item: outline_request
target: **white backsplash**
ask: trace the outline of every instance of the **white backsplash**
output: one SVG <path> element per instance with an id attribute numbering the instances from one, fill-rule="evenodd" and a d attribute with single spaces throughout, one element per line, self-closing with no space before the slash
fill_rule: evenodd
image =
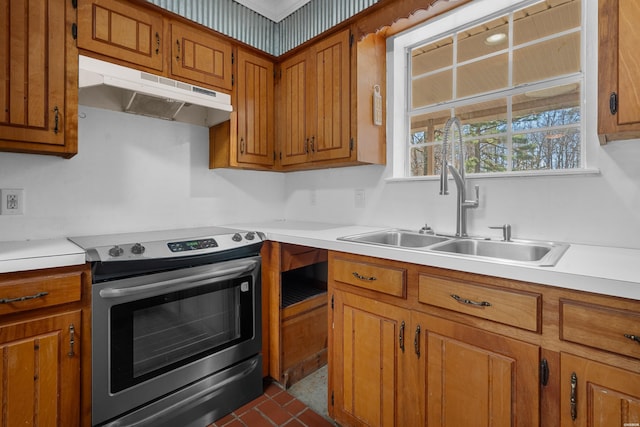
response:
<path id="1" fill-rule="evenodd" d="M 283 175 L 277 173 L 208 169 L 208 128 L 80 106 L 79 133 L 79 154 L 68 160 L 55 157 L 12 153 L 0 153 L 0 188 L 24 188 L 26 213 L 20 216 L 0 216 L 0 241 L 49 238 L 65 236 L 212 225 L 282 218 L 285 185 Z"/>

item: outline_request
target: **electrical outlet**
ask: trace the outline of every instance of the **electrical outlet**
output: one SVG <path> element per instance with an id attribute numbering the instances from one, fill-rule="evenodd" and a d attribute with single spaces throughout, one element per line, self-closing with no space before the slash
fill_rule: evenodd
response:
<path id="1" fill-rule="evenodd" d="M 0 189 L 0 215 L 20 215 L 24 214 L 24 189 Z"/>
<path id="2" fill-rule="evenodd" d="M 355 208 L 364 208 L 365 206 L 365 190 L 363 189 L 355 189 L 354 196 L 354 204 Z"/>

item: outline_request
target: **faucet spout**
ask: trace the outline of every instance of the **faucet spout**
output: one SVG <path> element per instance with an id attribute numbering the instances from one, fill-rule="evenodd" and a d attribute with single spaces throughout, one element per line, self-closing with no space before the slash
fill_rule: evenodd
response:
<path id="1" fill-rule="evenodd" d="M 448 180 L 447 171 L 450 171 L 454 179 L 457 191 L 456 228 L 456 236 L 461 237 L 467 237 L 467 215 L 466 210 L 470 208 L 477 208 L 479 205 L 479 187 L 475 185 L 475 200 L 466 200 L 466 186 L 464 162 L 464 147 L 462 139 L 462 133 L 461 124 L 458 118 L 452 117 L 446 123 L 444 129 L 444 136 L 442 154 L 442 160 L 440 180 L 440 194 L 444 195 L 448 194 Z M 460 170 L 456 169 L 454 165 L 448 163 L 447 154 L 447 144 L 451 128 L 454 124 L 457 128 L 458 134 L 458 162 Z"/>

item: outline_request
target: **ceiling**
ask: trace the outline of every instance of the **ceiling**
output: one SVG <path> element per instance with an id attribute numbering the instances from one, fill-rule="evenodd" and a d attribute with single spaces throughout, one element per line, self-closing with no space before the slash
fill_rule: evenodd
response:
<path id="1" fill-rule="evenodd" d="M 241 4 L 268 18 L 274 22 L 278 22 L 285 18 L 310 1 L 311 0 L 235 0 L 236 2 Z"/>

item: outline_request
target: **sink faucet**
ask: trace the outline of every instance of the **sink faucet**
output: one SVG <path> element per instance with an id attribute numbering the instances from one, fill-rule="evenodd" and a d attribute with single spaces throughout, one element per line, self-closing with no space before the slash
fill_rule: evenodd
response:
<path id="1" fill-rule="evenodd" d="M 452 117 L 446 123 L 444 129 L 444 137 L 442 153 L 442 160 L 440 180 L 440 195 L 448 195 L 448 170 L 450 170 L 454 179 L 457 190 L 457 210 L 456 237 L 467 237 L 467 217 L 466 210 L 470 208 L 477 208 L 479 205 L 479 186 L 475 185 L 475 200 L 466 200 L 466 186 L 464 160 L 464 147 L 462 139 L 462 133 L 461 124 L 458 118 Z M 458 131 L 458 144 L 459 171 L 451 164 L 447 161 L 447 144 L 451 127 L 455 125 Z M 456 144 L 453 140 L 452 147 Z M 452 160 L 453 158 L 453 149 L 452 151 Z"/>

